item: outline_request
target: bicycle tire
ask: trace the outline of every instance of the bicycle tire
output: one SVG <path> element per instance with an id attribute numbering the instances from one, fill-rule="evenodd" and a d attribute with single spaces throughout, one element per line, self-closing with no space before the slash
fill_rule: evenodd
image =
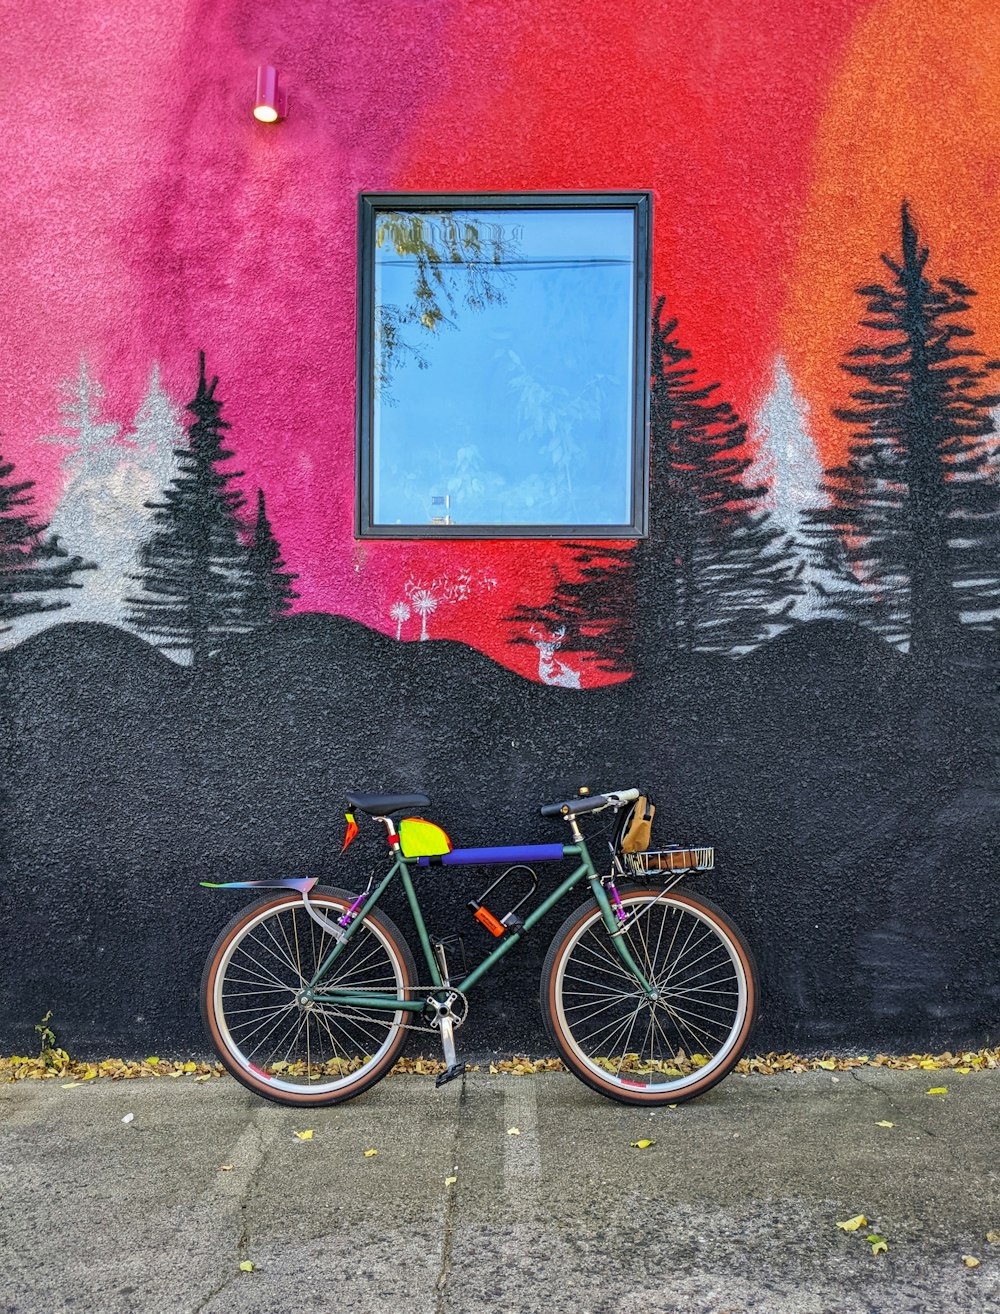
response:
<path id="1" fill-rule="evenodd" d="M 621 892 L 625 911 L 640 914 L 624 937 L 638 965 L 662 993 L 656 1001 L 647 1001 L 614 949 L 596 901 L 591 899 L 570 915 L 554 936 L 542 969 L 541 1008 L 550 1037 L 568 1069 L 584 1083 L 609 1098 L 630 1104 L 653 1105 L 681 1103 L 703 1094 L 730 1073 L 746 1047 L 756 1017 L 759 993 L 756 965 L 746 939 L 728 916 L 707 898 L 674 888 L 644 887 Z"/>
<path id="2" fill-rule="evenodd" d="M 296 1003 L 297 991 L 333 946 L 333 938 L 311 919 L 299 896 L 290 893 L 265 897 L 237 913 L 215 940 L 203 972 L 200 994 L 202 1016 L 211 1042 L 223 1066 L 248 1089 L 268 1100 L 297 1107 L 314 1107 L 338 1103 L 363 1093 L 390 1071 L 406 1044 L 405 1013 Z M 357 930 L 327 983 L 391 991 L 404 998 L 417 979 L 412 953 L 394 922 L 376 909 Z M 309 900 L 334 920 L 351 906 L 356 896 L 337 888 L 316 886 Z"/>

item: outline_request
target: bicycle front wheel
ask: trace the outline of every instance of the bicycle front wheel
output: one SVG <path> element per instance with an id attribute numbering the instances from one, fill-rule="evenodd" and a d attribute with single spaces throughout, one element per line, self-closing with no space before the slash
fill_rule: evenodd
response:
<path id="1" fill-rule="evenodd" d="M 649 1001 L 615 949 L 595 900 L 591 900 L 569 917 L 554 938 L 542 970 L 541 1005 L 548 1032 L 567 1067 L 580 1079 L 605 1096 L 627 1103 L 652 1105 L 683 1102 L 705 1092 L 732 1070 L 747 1043 L 756 1013 L 759 986 L 753 956 L 740 931 L 714 903 L 685 891 L 646 888 L 624 891 L 620 897 L 629 919 L 622 939 L 658 996 Z"/>
<path id="2" fill-rule="evenodd" d="M 334 938 L 311 918 L 297 894 L 270 896 L 240 912 L 218 936 L 204 970 L 201 992 L 202 1014 L 210 1039 L 224 1066 L 244 1085 L 265 1098 L 293 1106 L 327 1105 L 349 1099 L 371 1086 L 390 1070 L 406 1043 L 406 1011 L 299 999 L 299 995 L 335 945 Z M 401 1001 L 417 980 L 412 955 L 396 926 L 378 910 L 365 919 L 322 983 L 325 988 L 383 994 Z M 333 922 L 351 906 L 355 897 L 341 890 L 315 887 L 309 900 Z"/>

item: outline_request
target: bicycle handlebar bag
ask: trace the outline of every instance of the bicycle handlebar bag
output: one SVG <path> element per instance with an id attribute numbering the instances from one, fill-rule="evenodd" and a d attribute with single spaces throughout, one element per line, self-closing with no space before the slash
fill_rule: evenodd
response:
<path id="1" fill-rule="evenodd" d="M 443 829 L 434 823 L 419 817 L 408 817 L 401 819 L 398 829 L 401 851 L 406 858 L 440 856 L 451 852 L 453 847 L 449 837 Z"/>

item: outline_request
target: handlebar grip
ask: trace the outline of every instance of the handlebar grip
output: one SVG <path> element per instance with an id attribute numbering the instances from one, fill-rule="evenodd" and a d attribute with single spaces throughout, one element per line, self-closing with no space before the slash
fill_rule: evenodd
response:
<path id="1" fill-rule="evenodd" d="M 583 798 L 541 806 L 540 814 L 547 817 L 576 815 L 594 811 L 607 805 L 608 799 L 603 795 L 589 795 Z"/>

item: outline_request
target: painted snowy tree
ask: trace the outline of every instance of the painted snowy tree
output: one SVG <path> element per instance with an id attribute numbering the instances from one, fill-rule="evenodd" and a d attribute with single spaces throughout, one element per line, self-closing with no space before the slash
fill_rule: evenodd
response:
<path id="1" fill-rule="evenodd" d="M 290 611 L 294 601 L 298 596 L 291 583 L 299 576 L 286 570 L 280 547 L 266 513 L 264 490 L 257 490 L 257 514 L 248 559 L 250 577 L 247 598 L 247 620 L 255 628 L 272 624 Z"/>
<path id="2" fill-rule="evenodd" d="M 848 617 L 858 603 L 859 584 L 850 569 L 841 542 L 829 543 L 823 558 L 816 552 L 803 528 L 814 510 L 826 502 L 821 487 L 825 472 L 809 430 L 809 405 L 796 389 L 784 359 L 780 355 L 775 362 L 772 386 L 755 419 L 752 444 L 756 454 L 746 474 L 747 482 L 767 489 L 760 507 L 770 513 L 774 525 L 786 535 L 786 552 L 796 563 L 802 590 L 790 614 L 800 620 L 821 616 L 828 619 Z"/>
<path id="3" fill-rule="evenodd" d="M 23 618 L 65 609 L 69 604 L 64 599 L 51 597 L 54 592 L 81 588 L 81 582 L 73 577 L 80 572 L 94 570 L 93 564 L 63 550 L 56 535 L 46 534 L 46 526 L 35 521 L 31 513 L 34 481 L 14 479 L 15 464 L 0 457 L 0 636 L 12 635 L 16 640 L 23 636 L 15 631 L 15 624 Z"/>
<path id="4" fill-rule="evenodd" d="M 104 390 L 88 362 L 83 358 L 77 378 L 62 381 L 62 432 L 41 439 L 67 448 L 61 464 L 67 479 L 59 502 L 51 518 L 50 529 L 64 541 L 86 551 L 100 567 L 85 579 L 82 590 L 73 598 L 73 619 L 125 625 L 138 547 L 150 528 L 147 504 L 169 480 L 173 464 L 173 450 L 185 436 L 173 406 L 160 385 L 158 369 L 154 364 L 147 392 L 136 415 L 132 433 L 123 436 L 117 423 L 99 418 Z M 51 620 L 47 617 L 33 626 L 38 629 Z"/>
<path id="5" fill-rule="evenodd" d="M 931 663 L 959 652 L 969 634 L 994 629 L 1000 602 L 1000 487 L 991 476 L 995 444 L 992 410 L 1000 401 L 993 374 L 1000 366 L 968 343 L 975 333 L 966 320 L 975 292 L 957 279 L 928 277 L 929 248 L 922 245 L 908 203 L 902 203 L 900 221 L 901 259 L 882 254 L 890 279 L 857 289 L 866 306 L 861 326 L 875 335 L 849 351 L 841 367 L 856 383 L 849 405 L 833 413 L 853 430 L 846 462 L 828 471 L 824 488 L 831 505 L 811 513 L 809 529 L 820 552 L 839 542 L 866 590 L 859 616 L 890 641 L 908 645 L 911 654 Z"/>
<path id="6" fill-rule="evenodd" d="M 199 378 L 195 397 L 186 407 L 194 418 L 189 426 L 187 445 L 177 450 L 178 472 L 160 500 L 149 504 L 156 528 L 140 549 L 137 579 L 143 591 L 130 599 L 132 624 L 161 648 L 189 661 L 196 669 L 202 667 L 228 635 L 246 632 L 253 627 L 248 604 L 252 586 L 249 552 L 244 544 L 239 515 L 244 499 L 233 483 L 241 474 L 221 468 L 234 454 L 223 447 L 223 434 L 230 424 L 221 418 L 222 403 L 215 395 L 218 379 L 206 380 L 204 351 L 199 356 Z"/>

